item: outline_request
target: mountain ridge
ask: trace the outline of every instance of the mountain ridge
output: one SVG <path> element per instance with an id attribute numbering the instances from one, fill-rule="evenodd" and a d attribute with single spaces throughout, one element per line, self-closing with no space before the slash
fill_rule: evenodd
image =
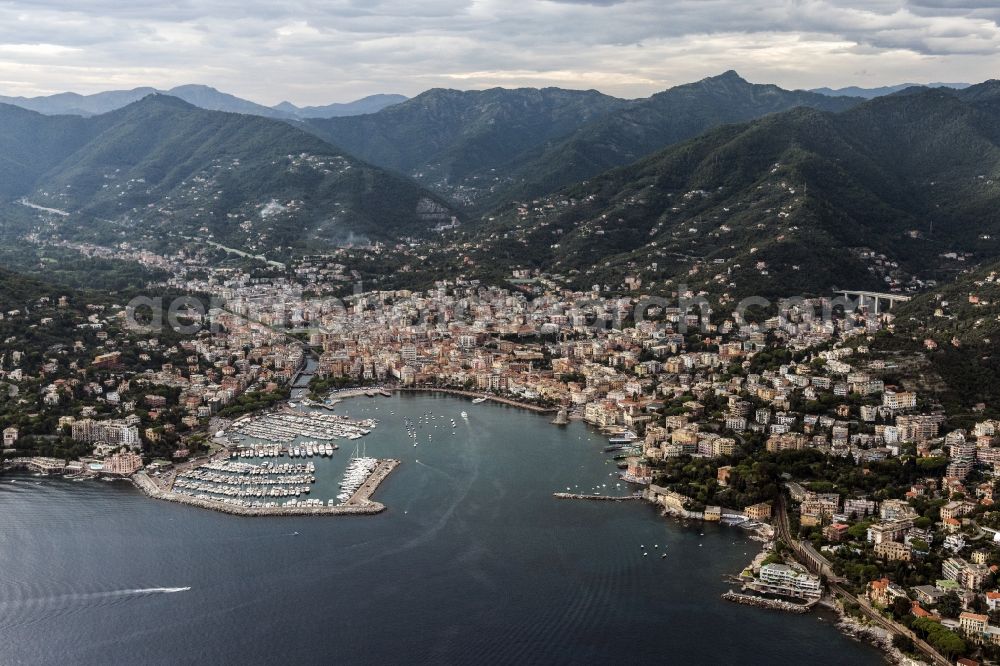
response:
<path id="1" fill-rule="evenodd" d="M 857 86 L 850 86 L 838 88 L 823 87 L 808 89 L 813 92 L 830 96 L 849 96 L 873 99 L 882 96 L 896 93 L 906 89 L 915 87 L 922 88 L 937 88 L 942 87 L 956 89 L 964 89 L 974 84 L 959 82 L 948 83 L 944 82 L 932 82 L 927 84 L 907 83 L 866 88 Z"/>
<path id="2" fill-rule="evenodd" d="M 15 96 L 0 96 L 0 103 L 9 104 L 48 115 L 71 115 L 92 116 L 110 112 L 140 100 L 153 93 L 169 94 L 204 109 L 249 114 L 288 120 L 312 117 L 330 117 L 326 115 L 350 115 L 356 113 L 370 113 L 407 98 L 401 95 L 376 94 L 348 102 L 317 106 L 298 107 L 287 102 L 270 107 L 247 100 L 218 90 L 210 86 L 195 84 L 186 84 L 163 90 L 146 86 L 125 90 L 114 90 L 85 95 L 71 92 L 57 93 L 52 95 L 31 97 Z"/>
<path id="3" fill-rule="evenodd" d="M 718 124 L 743 121 L 803 104 L 830 110 L 842 110 L 862 101 L 858 99 L 829 97 L 805 91 L 786 91 L 776 86 L 748 83 L 731 69 L 721 75 L 678 86 L 639 100 L 614 99 L 596 91 L 569 91 L 557 88 L 490 89 L 479 91 L 433 89 L 374 115 L 309 122 L 311 130 L 367 161 L 406 174 L 438 192 L 484 211 L 512 198 L 544 194 L 612 168 L 623 165 L 677 141 L 689 139 Z M 531 116 L 517 117 L 518 111 L 531 111 Z"/>
<path id="4" fill-rule="evenodd" d="M 830 288 L 921 289 L 956 268 L 946 254 L 987 258 L 1000 256 L 1000 213 L 1000 98 L 993 83 L 989 82 L 961 91 L 929 89 L 910 94 L 881 97 L 837 113 L 801 107 L 740 124 L 722 125 L 697 137 L 534 202 L 524 199 L 493 214 L 498 219 L 469 242 L 489 247 L 490 260 L 504 266 L 525 266 L 571 275 L 575 286 L 619 284 L 626 273 L 642 278 L 646 286 L 670 290 L 683 281 L 718 294 L 788 296 L 789 285 L 810 294 L 830 293 Z"/>

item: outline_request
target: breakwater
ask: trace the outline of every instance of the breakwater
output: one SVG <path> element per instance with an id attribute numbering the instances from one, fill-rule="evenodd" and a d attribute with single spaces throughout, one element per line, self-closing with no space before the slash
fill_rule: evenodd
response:
<path id="1" fill-rule="evenodd" d="M 381 506 L 380 512 L 385 506 L 370 500 L 371 496 L 378 487 L 384 480 L 401 462 L 397 460 L 386 459 L 388 460 L 381 460 L 365 481 L 345 504 L 345 506 L 364 506 L 369 504 Z"/>
<path id="2" fill-rule="evenodd" d="M 742 594 L 730 590 L 722 595 L 722 599 L 738 603 L 763 608 L 786 611 L 796 613 L 805 613 L 809 611 L 809 606 L 794 603 L 780 600 L 767 598 L 754 595 Z"/>
<path id="3" fill-rule="evenodd" d="M 134 485 L 151 498 L 180 503 L 229 514 L 243 516 L 318 516 L 347 515 L 368 515 L 380 513 L 386 509 L 384 504 L 370 499 L 377 488 L 400 463 L 399 460 L 385 459 L 380 461 L 369 477 L 347 502 L 331 506 L 325 505 L 252 507 L 242 506 L 208 498 L 179 494 L 162 488 L 144 472 L 139 472 L 130 477 Z"/>

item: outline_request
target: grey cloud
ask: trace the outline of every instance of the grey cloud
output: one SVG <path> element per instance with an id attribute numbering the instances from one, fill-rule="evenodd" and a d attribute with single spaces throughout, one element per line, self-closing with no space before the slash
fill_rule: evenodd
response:
<path id="1" fill-rule="evenodd" d="M 615 94 L 648 94 L 665 86 L 735 67 L 787 85 L 893 84 L 900 72 L 922 66 L 925 80 L 950 78 L 946 66 L 959 73 L 987 71 L 1000 46 L 995 3 L 976 0 L 797 0 L 781 3 L 770 0 L 405 0 L 295 0 L 279 3 L 256 0 L 183 0 L 173 3 L 121 2 L 117 0 L 15 1 L 0 5 L 0 55 L 0 94 L 38 93 L 68 88 L 89 92 L 119 84 L 166 87 L 187 82 L 207 83 L 268 104 L 287 98 L 300 103 L 325 103 L 388 90 L 416 93 L 429 86 L 550 85 L 599 88 Z M 920 72 L 910 71 L 905 80 L 920 79 Z M 864 71 L 871 81 L 849 78 Z"/>

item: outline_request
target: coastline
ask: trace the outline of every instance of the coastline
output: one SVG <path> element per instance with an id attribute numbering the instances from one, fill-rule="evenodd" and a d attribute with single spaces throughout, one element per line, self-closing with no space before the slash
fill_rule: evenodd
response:
<path id="1" fill-rule="evenodd" d="M 843 634 L 861 642 L 867 643 L 882 652 L 886 659 L 887 663 L 903 666 L 915 666 L 928 663 L 923 661 L 914 659 L 904 654 L 892 644 L 892 638 L 886 630 L 848 615 L 839 601 L 827 603 L 824 598 L 824 605 L 837 614 L 838 618 L 835 627 Z"/>

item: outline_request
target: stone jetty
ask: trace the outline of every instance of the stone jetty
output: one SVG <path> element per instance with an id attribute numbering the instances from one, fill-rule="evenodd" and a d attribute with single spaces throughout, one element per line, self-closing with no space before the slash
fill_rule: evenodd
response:
<path id="1" fill-rule="evenodd" d="M 809 606 L 780 600 L 767 598 L 754 595 L 742 594 L 730 590 L 722 595 L 723 599 L 737 603 L 763 608 L 799 613 L 806 613 L 810 608 Z"/>
<path id="2" fill-rule="evenodd" d="M 641 495 L 615 496 L 578 494 L 562 492 L 555 492 L 552 496 L 558 499 L 570 499 L 600 501 L 612 501 L 616 502 L 638 500 L 643 499 Z"/>

